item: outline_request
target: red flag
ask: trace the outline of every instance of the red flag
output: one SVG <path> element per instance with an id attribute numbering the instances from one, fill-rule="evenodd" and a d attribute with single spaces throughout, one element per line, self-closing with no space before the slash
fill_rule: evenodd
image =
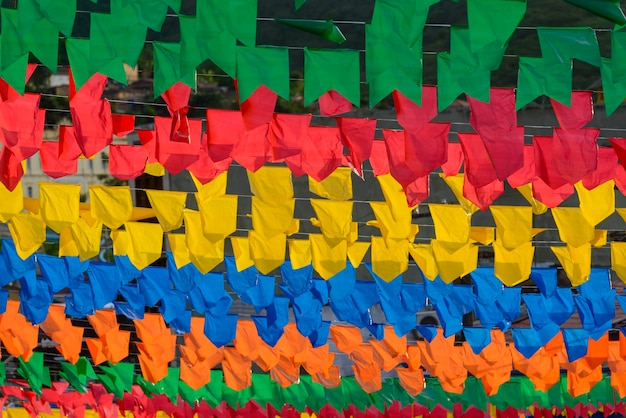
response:
<path id="1" fill-rule="evenodd" d="M 203 136 L 199 157 L 197 161 L 187 167 L 187 170 L 193 174 L 202 184 L 206 184 L 228 169 L 233 159 L 229 157 L 216 162 L 214 162 L 211 158 L 208 148 L 209 147 L 206 132 Z"/>
<path id="2" fill-rule="evenodd" d="M 417 131 L 405 131 L 405 153 L 407 160 L 415 166 L 417 177 L 422 177 L 437 169 L 447 161 L 448 143 L 450 124 L 446 123 L 428 123 L 421 129 Z"/>
<path id="3" fill-rule="evenodd" d="M 593 119 L 594 110 L 593 112 L 592 91 L 572 91 L 571 105 L 567 106 L 551 98 L 550 100 L 558 121 L 561 128 L 569 130 L 577 130 L 582 128 Z"/>
<path id="4" fill-rule="evenodd" d="M 533 181 L 536 176 L 535 157 L 535 150 L 533 145 L 524 145 L 523 153 L 524 163 L 523 167 L 512 174 L 507 178 L 507 180 L 510 186 L 516 188 L 529 183 Z"/>
<path id="5" fill-rule="evenodd" d="M 481 188 L 492 183 L 498 179 L 494 168 L 489 157 L 487 150 L 479 134 L 467 133 L 458 133 L 465 159 L 465 179 L 471 183 L 475 188 Z"/>
<path id="6" fill-rule="evenodd" d="M 626 138 L 609 138 L 611 145 L 619 160 L 622 165 L 626 165 Z"/>
<path id="7" fill-rule="evenodd" d="M 38 150 L 42 140 L 45 114 L 45 110 L 39 110 L 40 94 L 26 94 L 23 96 L 15 97 L 13 100 L 0 102 L 0 142 L 5 146 L 9 148 L 17 159 L 21 161 L 35 154 Z"/>
<path id="8" fill-rule="evenodd" d="M 469 200 L 481 209 L 481 211 L 486 211 L 495 200 L 503 194 L 504 190 L 504 183 L 497 179 L 494 180 L 490 183 L 481 187 L 476 187 L 465 177 L 463 188 L 463 196 Z"/>
<path id="9" fill-rule="evenodd" d="M 616 185 L 620 191 L 623 195 L 626 195 L 626 170 L 623 165 L 619 164 L 616 168 L 615 177 L 615 181 Z"/>
<path id="10" fill-rule="evenodd" d="M 598 161 L 598 147 L 596 140 L 600 133 L 600 129 L 593 128 L 574 130 L 567 130 L 556 128 L 554 129 L 553 154 L 556 158 L 553 159 L 554 170 L 570 184 L 574 184 L 579 181 L 586 175 L 596 170 Z"/>
<path id="11" fill-rule="evenodd" d="M 268 137 L 270 124 L 263 124 L 252 130 L 243 131 L 231 153 L 232 158 L 250 171 L 255 172 L 263 166 L 267 161 L 271 160 L 272 154 L 271 145 Z M 211 147 L 209 147 L 209 152 L 211 151 Z"/>
<path id="12" fill-rule="evenodd" d="M 567 179 L 566 179 L 557 172 L 554 167 L 554 161 L 558 158 L 553 149 L 554 138 L 549 136 L 533 136 L 534 158 L 536 172 L 536 176 L 550 188 L 557 189 L 569 183 Z"/>
<path id="13" fill-rule="evenodd" d="M 340 137 L 340 132 L 338 128 L 330 127 L 309 127 L 307 136 L 303 138 L 302 151 L 299 155 L 286 158 L 287 165 L 295 172 L 301 171 L 310 176 L 317 181 L 320 182 L 327 177 L 336 169 L 341 166 L 343 149 Z"/>
<path id="14" fill-rule="evenodd" d="M 312 115 L 310 114 L 301 115 L 279 114 L 274 114 L 270 126 L 269 137 L 272 148 L 273 160 L 279 161 L 291 156 L 297 155 L 301 152 L 303 139 L 307 134 Z"/>
<path id="15" fill-rule="evenodd" d="M 464 156 L 462 147 L 460 142 L 448 142 L 447 160 L 441 167 L 443 172 L 446 177 L 451 176 L 458 174 L 460 170 L 464 160 Z"/>
<path id="16" fill-rule="evenodd" d="M 403 189 L 406 195 L 408 207 L 412 207 L 417 205 L 429 197 L 429 174 L 416 180 Z"/>
<path id="17" fill-rule="evenodd" d="M 111 143 L 113 132 L 113 127 L 111 111 L 109 102 L 105 99 L 101 99 L 108 78 L 100 74 L 96 73 L 70 98 L 70 111 L 74 127 L 76 134 L 77 142 L 84 156 L 88 158 L 94 155 Z"/>
<path id="18" fill-rule="evenodd" d="M 242 135 L 244 131 L 244 127 L 241 112 L 230 110 L 206 109 L 207 123 L 208 152 L 212 160 L 217 162 L 226 159 L 231 158 L 234 146 Z"/>
<path id="19" fill-rule="evenodd" d="M 69 161 L 77 160 L 82 154 L 82 151 L 78 144 L 78 141 L 74 127 L 63 125 L 59 125 L 59 149 L 58 158 L 62 160 Z"/>
<path id="20" fill-rule="evenodd" d="M 23 168 L 21 163 L 8 148 L 4 147 L 0 152 L 0 181 L 7 189 L 11 191 L 15 189 L 24 174 Z"/>
<path id="21" fill-rule="evenodd" d="M 135 119 L 135 115 L 127 114 L 112 114 L 112 124 L 113 134 L 118 137 L 123 137 L 127 135 L 134 130 Z"/>
<path id="22" fill-rule="evenodd" d="M 392 94 L 398 122 L 405 130 L 412 131 L 419 131 L 427 124 L 436 117 L 438 113 L 437 104 L 437 86 L 422 86 L 422 102 L 421 106 L 413 102 L 398 90 L 394 90 Z"/>
<path id="23" fill-rule="evenodd" d="M 588 190 L 591 190 L 604 183 L 615 178 L 615 173 L 618 163 L 618 159 L 616 154 L 612 148 L 606 147 L 600 147 L 598 150 L 598 162 L 596 170 L 583 177 L 582 182 L 583 186 Z"/>
<path id="24" fill-rule="evenodd" d="M 347 158 L 353 170 L 361 177 L 363 177 L 362 170 L 362 162 L 370 158 L 376 128 L 376 119 L 350 118 L 336 118 L 337 125 L 339 129 L 342 143 L 348 150 L 349 154 Z"/>
<path id="25" fill-rule="evenodd" d="M 375 140 L 373 142 L 371 150 L 370 163 L 372 167 L 374 175 L 378 176 L 390 173 L 389 159 L 387 154 L 387 150 L 385 141 Z"/>
<path id="26" fill-rule="evenodd" d="M 156 158 L 156 133 L 152 130 L 138 129 L 137 132 L 140 142 L 142 146 L 146 151 L 148 155 L 148 163 L 154 163 L 158 162 Z"/>
<path id="27" fill-rule="evenodd" d="M 320 110 L 321 115 L 326 116 L 333 116 L 345 113 L 351 111 L 353 106 L 351 102 L 335 90 L 330 90 L 320 96 L 318 100 L 319 104 Z"/>
<path id="28" fill-rule="evenodd" d="M 188 107 L 188 104 L 191 93 L 191 88 L 185 84 L 180 82 L 177 82 L 167 89 L 161 96 L 166 103 L 171 116 L 174 117 L 174 113 L 178 111 L 182 110 Z"/>
<path id="29" fill-rule="evenodd" d="M 123 144 L 121 145 L 115 145 L 111 144 L 109 148 L 109 173 L 120 180 L 128 180 L 133 179 L 143 174 L 145 169 L 148 158 L 147 152 L 143 147 Z"/>
<path id="30" fill-rule="evenodd" d="M 470 116 L 470 124 L 480 136 L 491 159 L 492 164 L 499 179 L 504 180 L 523 166 L 524 127 L 517 127 L 517 116 L 515 108 L 515 94 L 514 89 L 492 88 L 490 92 L 490 103 L 485 103 L 467 96 L 471 111 Z"/>
<path id="31" fill-rule="evenodd" d="M 540 178 L 536 178 L 532 183 L 532 189 L 533 197 L 537 200 L 550 208 L 556 207 L 574 193 L 574 189 L 573 185 L 567 183 L 557 188 L 552 188 Z"/>
<path id="32" fill-rule="evenodd" d="M 253 130 L 263 125 L 270 123 L 276 106 L 278 95 L 264 85 L 260 85 L 244 102 L 240 102 L 240 107 L 244 125 L 246 130 Z M 237 83 L 235 79 L 235 86 L 237 89 Z"/>
<path id="33" fill-rule="evenodd" d="M 202 121 L 193 119 L 189 121 L 189 130 L 186 138 L 179 140 L 173 140 L 170 134 L 172 125 L 175 121 L 171 118 L 155 117 L 154 120 L 156 135 L 156 159 L 172 174 L 177 174 L 189 166 L 199 158 L 201 136 L 202 134 Z"/>

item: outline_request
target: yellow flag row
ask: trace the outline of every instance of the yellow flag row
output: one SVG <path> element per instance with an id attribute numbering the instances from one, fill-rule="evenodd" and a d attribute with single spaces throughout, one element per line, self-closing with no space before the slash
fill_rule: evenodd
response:
<path id="1" fill-rule="evenodd" d="M 527 280 L 534 255 L 533 237 L 544 229 L 533 228 L 533 206 L 491 206 L 495 227 L 472 227 L 472 211 L 464 204 L 429 204 L 436 237 L 428 244 L 414 244 L 419 229 L 412 219 L 413 208 L 407 207 L 403 188 L 389 175 L 377 176 L 385 201 L 369 202 L 374 218 L 366 224 L 378 228 L 381 236 L 371 238 L 370 242 L 359 241 L 359 224 L 353 221 L 352 183 L 349 170 L 339 170 L 322 182 L 309 181 L 309 190 L 326 199 L 308 199 L 316 216 L 309 221 L 320 230 L 320 234 L 308 234 L 307 240 L 289 238 L 300 230 L 300 221 L 294 218 L 296 203 L 290 171 L 284 167 L 265 167 L 254 173 L 249 172 L 252 229 L 244 236 L 233 236 L 237 231 L 238 196 L 226 194 L 227 178 L 225 173 L 206 185 L 198 183 L 195 195 L 198 210 L 187 209 L 187 192 L 146 190 L 151 209 L 133 208 L 130 187 L 90 186 L 89 191 L 90 204 L 80 204 L 80 185 L 41 182 L 39 200 L 23 198 L 20 186 L 13 192 L 0 190 L 3 201 L 0 220 L 7 222 L 19 255 L 24 259 L 38 250 L 46 238 L 46 226 L 60 234 L 60 255 L 76 255 L 86 260 L 100 254 L 103 225 L 111 229 L 114 255 L 128 255 L 135 267 L 144 268 L 161 257 L 163 250 L 163 233 L 185 228 L 184 233 L 170 233 L 167 238 L 178 268 L 191 262 L 203 272 L 209 272 L 224 260 L 226 238 L 230 237 L 237 268 L 242 270 L 254 264 L 262 274 L 269 274 L 284 262 L 287 250 L 294 269 L 312 263 L 319 275 L 327 279 L 344 269 L 348 261 L 357 268 L 369 251 L 374 273 L 388 281 L 407 271 L 410 255 L 429 280 L 439 276 L 447 283 L 476 269 L 479 244 L 493 246 L 495 274 L 508 286 Z M 579 187 L 580 206 L 551 209 L 564 247 L 553 247 L 553 252 L 574 284 L 583 283 L 588 276 L 591 262 L 591 246 L 606 246 L 606 232 L 594 228 L 616 210 L 611 181 L 591 191 Z M 614 269 L 623 277 L 620 266 L 624 251 L 618 243 L 612 243 Z M 159 223 L 137 222 L 155 216 Z M 626 219 L 626 209 L 616 211 Z"/>

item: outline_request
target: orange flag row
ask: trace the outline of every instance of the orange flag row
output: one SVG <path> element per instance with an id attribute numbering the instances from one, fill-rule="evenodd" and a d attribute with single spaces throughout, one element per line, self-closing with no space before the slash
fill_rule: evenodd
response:
<path id="1" fill-rule="evenodd" d="M 586 355 L 570 363 L 561 332 L 529 359 L 523 356 L 500 330 L 492 330 L 490 343 L 477 353 L 467 342 L 457 343 L 453 337 L 444 338 L 441 328 L 430 342 L 425 340 L 409 345 L 406 338 L 395 335 L 392 327 L 386 327 L 382 340 L 364 341 L 361 329 L 352 326 L 332 325 L 330 331 L 331 342 L 319 347 L 312 347 L 310 340 L 299 333 L 294 323 L 288 324 L 276 345 L 272 348 L 260 338 L 253 321 L 239 320 L 233 346 L 217 348 L 204 334 L 204 318 L 194 316 L 191 323 L 191 331 L 183 336 L 183 344 L 179 345 L 181 361 L 181 379 L 195 390 L 208 383 L 211 376 L 207 371 L 221 364 L 226 385 L 238 391 L 251 385 L 252 361 L 281 386 L 286 387 L 299 381 L 301 366 L 315 381 L 329 388 L 340 384 L 340 369 L 335 363 L 336 352 L 331 351 L 332 343 L 338 352 L 345 353 L 353 363 L 352 368 L 356 379 L 367 393 L 382 389 L 381 371 L 397 373 L 401 384 L 413 397 L 425 387 L 424 372 L 438 378 L 444 390 L 453 393 L 462 393 L 468 373 L 481 380 L 488 395 L 496 394 L 500 386 L 508 381 L 513 369 L 525 374 L 539 390 L 546 391 L 559 381 L 561 370 L 567 370 L 570 393 L 575 396 L 588 392 L 602 377 L 602 368 L 606 363 L 611 371 L 612 386 L 623 398 L 626 394 L 626 337 L 621 333 L 618 341 L 609 341 L 608 333 L 596 341 L 589 338 Z M 155 383 L 167 376 L 167 366 L 176 358 L 176 335 L 172 334 L 159 314 L 145 314 L 144 319 L 134 321 L 137 336 L 141 341 L 136 343 L 142 373 L 148 381 Z M 85 340 L 94 364 L 106 361 L 117 363 L 129 355 L 130 331 L 119 330 L 114 311 L 102 310 L 87 318 L 99 337 Z M 38 343 L 38 326 L 31 325 L 19 312 L 19 301 L 9 301 L 6 312 L 0 316 L 0 340 L 9 354 L 27 360 Z M 80 353 L 83 329 L 72 325 L 62 312 L 62 307 L 53 305 L 41 328 L 57 345 L 58 350 L 69 362 L 76 362 Z"/>

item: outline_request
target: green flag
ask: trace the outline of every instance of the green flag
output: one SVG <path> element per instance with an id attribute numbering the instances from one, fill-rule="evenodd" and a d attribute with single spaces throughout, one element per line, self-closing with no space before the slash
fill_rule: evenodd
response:
<path id="1" fill-rule="evenodd" d="M 358 51 L 348 50 L 325 50 L 304 48 L 304 99 L 305 105 L 308 105 L 325 93 L 331 90 L 334 90 L 341 94 L 356 106 L 360 105 L 360 59 Z"/>
<path id="2" fill-rule="evenodd" d="M 373 35 L 374 31 L 370 25 L 366 25 L 366 79 L 369 86 L 369 98 L 370 108 L 374 106 L 395 90 L 399 91 L 416 103 L 421 105 L 422 65 L 421 44 L 415 47 L 420 49 L 420 53 L 416 55 L 415 50 L 413 50 L 394 33 L 389 33 L 387 37 L 383 38 Z"/>
<path id="3" fill-rule="evenodd" d="M 257 0 L 196 0 L 196 14 L 198 21 L 198 27 L 200 36 L 205 39 L 210 39 L 211 36 L 223 31 L 227 31 L 243 44 L 253 48 L 256 44 L 257 16 Z"/>
<path id="4" fill-rule="evenodd" d="M 170 87 L 179 81 L 189 86 L 194 90 L 196 89 L 196 75 L 195 70 L 193 73 L 181 74 L 181 43 L 176 43 L 154 42 L 153 45 L 154 67 L 154 97 L 158 97 Z"/>
<path id="5" fill-rule="evenodd" d="M 542 95 L 545 95 L 565 105 L 569 106 L 571 102 L 572 78 L 572 64 L 571 60 L 561 63 L 548 63 L 543 58 L 529 57 L 519 57 L 518 81 L 516 93 L 516 110 L 520 109 Z"/>
<path id="6" fill-rule="evenodd" d="M 38 12 L 36 5 L 28 1 L 23 4 L 20 2 L 17 10 L 9 9 L 2 9 L 2 34 L 3 40 L 12 40 L 19 38 L 21 42 L 13 44 L 13 47 L 20 49 L 14 52 L 19 56 L 30 51 L 44 65 L 53 72 L 57 73 L 58 55 L 58 39 L 59 31 L 55 25 L 48 19 Z M 54 9 L 54 6 L 48 5 L 47 9 Z M 61 6 L 62 11 L 65 6 Z"/>
<path id="7" fill-rule="evenodd" d="M 166 18 L 169 3 L 164 0 L 111 0 L 110 7 L 111 15 L 117 16 L 124 15 L 126 19 L 132 20 L 133 25 L 139 25 L 150 28 L 155 31 L 159 32 Z"/>
<path id="8" fill-rule="evenodd" d="M 623 103 L 626 98 L 626 72 L 618 72 L 614 70 L 612 63 L 613 60 L 606 58 L 602 58 L 601 69 L 602 88 L 603 92 L 606 116 L 609 116 Z M 615 73 L 618 76 L 614 76 Z"/>
<path id="9" fill-rule="evenodd" d="M 115 364 L 108 362 L 108 366 L 101 365 L 100 369 L 106 374 L 102 375 L 98 375 L 99 380 L 107 389 L 110 393 L 114 393 L 116 397 L 121 398 L 124 396 L 124 392 L 131 392 L 132 390 L 133 379 L 135 374 L 133 363 L 129 363 L 121 362 L 115 365 Z"/>
<path id="10" fill-rule="evenodd" d="M 298 10 L 299 10 L 302 5 L 307 1 L 305 0 L 295 0 L 295 9 Z"/>
<path id="11" fill-rule="evenodd" d="M 526 0 L 467 0 L 467 10 L 469 26 L 469 34 L 472 51 L 478 52 L 495 44 L 500 47 L 508 45 L 509 39 L 524 16 L 526 11 Z"/>
<path id="12" fill-rule="evenodd" d="M 315 20 L 293 19 L 275 19 L 276 22 L 316 35 L 335 43 L 339 44 L 343 43 L 346 39 L 340 29 L 334 24 L 333 20 Z"/>
<path id="13" fill-rule="evenodd" d="M 76 12 L 76 2 L 72 1 L 38 0 L 20 0 L 18 3 L 18 26 L 24 34 L 34 29 L 36 22 L 43 19 L 47 20 L 50 23 L 60 32 L 67 36 L 71 36 L 74 24 Z"/>
<path id="14" fill-rule="evenodd" d="M 284 99 L 289 100 L 290 93 L 289 80 L 289 53 L 287 48 L 277 47 L 257 47 L 237 46 L 236 76 L 240 100 L 242 102 L 246 100 L 259 86 L 264 85 Z"/>
<path id="15" fill-rule="evenodd" d="M 59 372 L 59 376 L 64 379 L 76 390 L 81 393 L 85 393 L 88 389 L 88 379 L 96 379 L 97 377 L 89 360 L 84 357 L 80 357 L 77 362 L 73 364 L 66 362 L 61 362 L 61 371 Z"/>
<path id="16" fill-rule="evenodd" d="M 90 48 L 99 53 L 105 55 L 110 61 L 117 57 L 127 64 L 132 67 L 136 66 L 146 40 L 147 30 L 145 26 L 134 24 L 130 24 L 121 17 L 115 14 L 93 13 L 90 16 L 91 20 L 90 29 Z"/>
<path id="17" fill-rule="evenodd" d="M 90 39 L 82 39 L 68 38 L 66 41 L 66 48 L 69 62 L 72 70 L 72 74 L 77 90 L 94 74 L 99 73 L 105 75 L 123 84 L 127 84 L 126 74 L 124 68 L 121 58 L 112 54 L 107 54 L 92 47 Z"/>
<path id="18" fill-rule="evenodd" d="M 3 69 L 0 69 L 0 77 L 19 93 L 23 94 L 25 90 L 25 84 L 28 62 L 28 52 L 20 57 L 17 61 Z M 3 35 L 0 35 L 0 54 L 1 56 L 2 42 L 1 40 Z"/>
<path id="19" fill-rule="evenodd" d="M 208 39 L 201 36 L 197 18 L 188 16 L 179 16 L 180 29 L 181 35 L 181 76 L 184 77 L 196 72 L 196 68 L 205 61 L 209 59 L 223 71 L 234 79 L 236 75 L 236 38 L 229 32 L 225 31 L 213 34 Z"/>
<path id="20" fill-rule="evenodd" d="M 573 58 L 583 61 L 598 67 L 600 66 L 600 52 L 595 32 L 592 28 L 586 27 L 559 28 L 543 27 L 538 27 L 537 30 L 542 56 L 547 64 L 566 63 Z"/>
<path id="21" fill-rule="evenodd" d="M 619 25 L 626 25 L 626 18 L 620 6 L 620 0 L 564 0 L 567 2 L 613 22 Z"/>
<path id="22" fill-rule="evenodd" d="M 30 388 L 36 393 L 41 396 L 43 386 L 51 387 L 51 381 L 49 368 L 44 365 L 44 355 L 40 352 L 34 352 L 28 362 L 26 362 L 19 356 L 19 365 L 17 369 L 17 373 L 28 382 Z"/>

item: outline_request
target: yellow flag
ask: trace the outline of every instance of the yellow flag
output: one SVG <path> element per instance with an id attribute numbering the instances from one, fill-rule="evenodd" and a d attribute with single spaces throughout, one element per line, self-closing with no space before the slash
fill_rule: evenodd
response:
<path id="1" fill-rule="evenodd" d="M 559 232 L 560 239 L 567 244 L 576 247 L 592 242 L 595 238 L 595 234 L 593 225 L 589 224 L 585 218 L 580 208 L 562 207 L 552 208 L 552 213 Z"/>
<path id="2" fill-rule="evenodd" d="M 495 228 L 491 227 L 485 227 L 471 226 L 470 229 L 470 241 L 475 242 L 482 244 L 486 246 L 493 244 L 494 238 Z"/>
<path id="3" fill-rule="evenodd" d="M 58 255 L 61 257 L 66 256 L 79 256 L 79 251 L 77 246 L 73 239 L 70 227 L 59 234 L 59 251 Z"/>
<path id="4" fill-rule="evenodd" d="M 131 218 L 133 210 L 132 199 L 129 186 L 113 186 L 91 185 L 89 189 L 92 216 L 111 229 L 117 229 Z"/>
<path id="5" fill-rule="evenodd" d="M 431 213 L 434 225 L 436 237 L 438 241 L 443 241 L 453 243 L 466 243 L 469 241 L 471 222 L 471 218 L 460 205 L 444 204 L 429 204 L 430 213 Z"/>
<path id="6" fill-rule="evenodd" d="M 46 225 L 56 232 L 59 233 L 77 221 L 79 217 L 79 212 L 80 194 L 81 186 L 77 184 L 49 183 L 39 183 L 40 203 L 40 214 Z"/>
<path id="7" fill-rule="evenodd" d="M 113 254 L 116 256 L 127 256 L 128 254 L 131 243 L 130 242 L 130 237 L 126 230 L 122 230 L 118 229 L 118 230 L 111 231 L 110 235 L 113 242 Z"/>
<path id="8" fill-rule="evenodd" d="M 272 271 L 278 268 L 284 263 L 287 241 L 286 234 L 277 234 L 270 237 L 264 235 L 255 230 L 251 230 L 248 237 L 250 248 L 250 256 L 254 261 L 255 266 L 261 274 L 268 274 Z"/>
<path id="9" fill-rule="evenodd" d="M 268 201 L 258 197 L 253 196 L 251 199 L 252 211 L 252 224 L 254 230 L 266 236 L 271 236 L 279 234 L 286 234 L 292 228 L 295 204 L 295 199 L 287 199 L 280 201 Z"/>
<path id="10" fill-rule="evenodd" d="M 383 175 L 375 177 L 378 181 L 386 201 L 390 208 L 394 218 L 398 221 L 402 219 L 406 219 L 407 216 L 410 217 L 413 209 L 407 205 L 406 195 L 401 185 L 389 174 Z"/>
<path id="11" fill-rule="evenodd" d="M 583 216 L 589 224 L 595 227 L 605 219 L 612 215 L 615 210 L 615 183 L 613 179 L 602 184 L 591 190 L 588 190 L 579 182 L 575 184 L 580 204 L 580 208 Z"/>
<path id="12" fill-rule="evenodd" d="M 576 247 L 569 245 L 562 247 L 551 247 L 552 250 L 561 264 L 571 282 L 572 286 L 579 286 L 588 280 L 590 274 L 591 264 L 591 247 L 589 243 Z"/>
<path id="13" fill-rule="evenodd" d="M 530 242 L 533 236 L 533 227 L 532 229 L 533 215 L 531 207 L 517 206 L 491 206 L 490 210 L 493 216 L 496 226 L 496 236 L 499 243 L 502 247 L 513 249 Z"/>
<path id="14" fill-rule="evenodd" d="M 515 248 L 511 249 L 502 245 L 497 240 L 493 242 L 494 256 L 494 275 L 507 286 L 514 286 L 528 279 L 530 275 L 534 253 L 534 248 L 531 242 L 527 242 Z"/>
<path id="15" fill-rule="evenodd" d="M 254 261 L 250 254 L 250 247 L 248 237 L 230 237 L 230 239 L 236 264 L 237 271 L 242 271 L 254 265 Z"/>
<path id="16" fill-rule="evenodd" d="M 130 243 L 128 254 L 129 259 L 134 266 L 138 269 L 143 269 L 159 259 L 162 255 L 163 231 L 160 225 L 155 223 L 135 222 L 126 222 L 125 227 L 126 231 L 129 235 Z"/>
<path id="17" fill-rule="evenodd" d="M 370 242 L 354 242 L 348 243 L 347 250 L 347 255 L 348 259 L 354 268 L 358 268 L 360 265 L 367 252 L 370 247 Z"/>
<path id="18" fill-rule="evenodd" d="M 23 209 L 33 214 L 39 214 L 39 199 L 37 198 L 31 198 L 25 197 L 22 199 L 23 203 Z"/>
<path id="19" fill-rule="evenodd" d="M 465 177 L 463 173 L 452 176 L 445 177 L 443 173 L 439 173 L 440 177 L 444 180 L 451 190 L 461 206 L 465 211 L 469 215 L 470 215 L 478 211 L 479 209 L 476 205 L 463 196 L 463 186 Z"/>
<path id="20" fill-rule="evenodd" d="M 599 247 L 603 247 L 606 245 L 607 241 L 607 235 L 608 231 L 606 230 L 595 230 L 595 236 L 593 241 L 591 241 L 591 246 L 599 248 Z"/>
<path id="21" fill-rule="evenodd" d="M 235 195 L 224 195 L 220 197 L 215 197 L 204 200 L 198 199 L 199 211 L 202 220 L 203 232 L 206 238 L 213 242 L 223 241 L 228 236 L 236 231 L 237 227 L 237 219 L 238 197 Z"/>
<path id="22" fill-rule="evenodd" d="M 186 243 L 186 238 L 185 234 L 167 234 L 169 245 L 171 249 L 175 264 L 177 269 L 179 269 L 188 264 L 191 263 L 189 252 Z"/>
<path id="23" fill-rule="evenodd" d="M 12 217 L 8 224 L 9 230 L 14 242 L 18 256 L 24 260 L 37 251 L 44 242 L 46 238 L 46 226 L 41 217 L 31 214 L 21 213 Z"/>
<path id="24" fill-rule="evenodd" d="M 376 220 L 367 222 L 367 225 L 379 228 L 383 237 L 390 246 L 392 241 L 413 241 L 419 229 L 418 225 L 410 223 L 412 219 L 410 211 L 407 211 L 403 217 L 399 219 L 395 218 L 389 205 L 384 202 L 370 202 L 370 206 L 374 213 Z"/>
<path id="25" fill-rule="evenodd" d="M 532 190 L 532 183 L 527 184 L 523 185 L 516 188 L 521 195 L 531 204 L 532 212 L 536 215 L 540 215 L 546 213 L 549 207 L 534 198 Z"/>
<path id="26" fill-rule="evenodd" d="M 309 176 L 309 191 L 321 197 L 334 200 L 348 200 L 352 199 L 352 169 L 345 167 L 341 167 L 336 169 L 333 173 L 321 182 L 318 182 Z"/>
<path id="27" fill-rule="evenodd" d="M 164 232 L 175 230 L 181 227 L 183 219 L 183 211 L 186 205 L 187 193 L 185 192 L 154 190 L 145 190 L 151 206 L 154 210 L 157 218 Z"/>
<path id="28" fill-rule="evenodd" d="M 102 222 L 96 222 L 91 226 L 85 219 L 81 218 L 70 227 L 72 237 L 79 251 L 79 256 L 82 261 L 92 258 L 98 255 L 100 251 L 100 244 L 102 237 Z"/>
<path id="29" fill-rule="evenodd" d="M 371 237 L 371 249 L 372 271 L 388 283 L 403 273 L 408 269 L 408 241 L 401 241 L 397 243 L 393 243 L 392 246 L 387 246 L 382 237 Z"/>
<path id="30" fill-rule="evenodd" d="M 298 240 L 292 239 L 288 240 L 289 256 L 291 263 L 293 269 L 299 269 L 307 266 L 311 264 L 312 260 L 311 255 L 311 244 L 309 240 Z"/>
<path id="31" fill-rule="evenodd" d="M 318 226 L 329 244 L 332 245 L 340 241 L 349 239 L 351 234 L 353 202 L 349 201 L 338 201 L 315 199 L 310 199 L 310 202 L 318 218 L 311 218 L 313 225 Z"/>
<path id="32" fill-rule="evenodd" d="M 611 267 L 612 269 L 622 281 L 626 283 L 626 242 L 613 241 L 611 244 Z"/>
<path id="33" fill-rule="evenodd" d="M 309 238 L 311 246 L 311 254 L 313 267 L 322 278 L 327 280 L 346 268 L 347 246 L 346 240 L 338 244 L 333 247 L 329 245 L 322 234 L 309 234 Z"/>
<path id="34" fill-rule="evenodd" d="M 445 283 L 449 283 L 456 279 L 464 276 L 470 273 L 476 269 L 478 257 L 478 247 L 470 243 L 463 244 L 459 243 L 451 243 L 433 239 L 431 243 L 433 254 L 436 261 L 440 277 Z"/>
<path id="35" fill-rule="evenodd" d="M 425 277 L 430 280 L 434 280 L 439 274 L 436 261 L 430 244 L 417 244 L 409 243 L 409 253 Z"/>
<path id="36" fill-rule="evenodd" d="M 21 212 L 24 207 L 24 201 L 22 183 L 21 180 L 13 191 L 9 191 L 4 185 L 0 183 L 0 202 L 3 202 L 0 206 L 0 222 L 7 223 L 12 217 Z"/>
<path id="37" fill-rule="evenodd" d="M 203 184 L 198 180 L 190 173 L 195 186 L 197 190 L 197 196 L 202 200 L 206 200 L 214 197 L 218 197 L 222 196 L 226 194 L 227 180 L 227 172 L 223 172 L 211 181 L 207 183 Z"/>
<path id="38" fill-rule="evenodd" d="M 163 177 L 165 174 L 165 168 L 160 163 L 156 162 L 154 163 L 147 163 L 145 169 L 144 168 L 144 173 L 155 177 Z"/>
<path id="39" fill-rule="evenodd" d="M 196 211 L 185 209 L 184 214 L 185 232 L 186 242 L 190 258 L 192 262 L 202 274 L 206 274 L 222 262 L 224 257 L 224 240 L 214 242 L 205 237 L 202 228 L 202 221 L 200 213 Z"/>
<path id="40" fill-rule="evenodd" d="M 255 172 L 247 171 L 251 192 L 256 196 L 268 202 L 280 202 L 294 197 L 293 187 L 291 173 L 288 167 L 264 166 Z"/>

